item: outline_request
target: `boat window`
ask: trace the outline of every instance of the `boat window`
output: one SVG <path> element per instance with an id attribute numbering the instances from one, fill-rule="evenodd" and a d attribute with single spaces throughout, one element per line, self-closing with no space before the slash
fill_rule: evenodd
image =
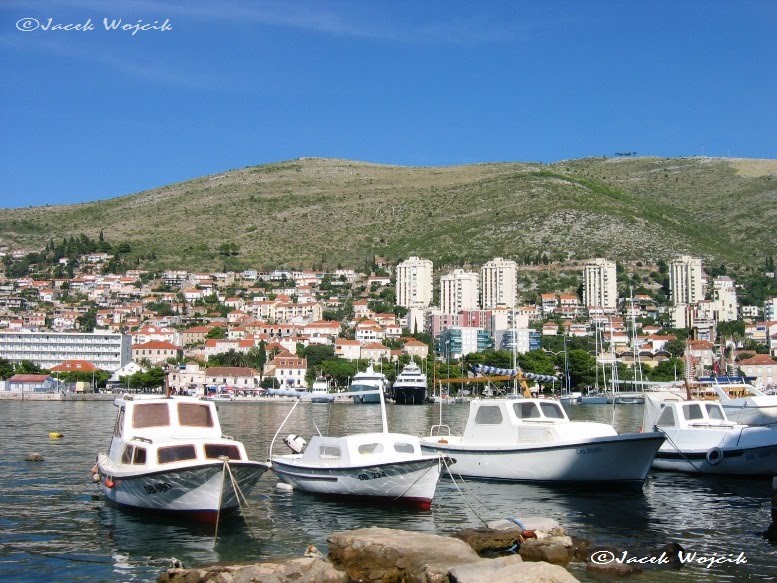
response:
<path id="1" fill-rule="evenodd" d="M 323 445 L 319 447 L 319 457 L 322 459 L 340 459 L 341 455 L 340 447 L 331 445 Z"/>
<path id="2" fill-rule="evenodd" d="M 206 404 L 178 403 L 178 411 L 179 421 L 182 426 L 205 427 L 214 427 L 210 406 Z"/>
<path id="3" fill-rule="evenodd" d="M 371 443 L 367 444 L 362 444 L 358 446 L 358 452 L 361 454 L 369 454 L 380 453 L 384 451 L 383 445 L 379 443 Z"/>
<path id="4" fill-rule="evenodd" d="M 136 405 L 133 412 L 133 428 L 160 427 L 170 426 L 169 410 L 167 403 L 152 403 L 146 404 Z"/>
<path id="5" fill-rule="evenodd" d="M 222 456 L 226 456 L 231 460 L 241 460 L 240 450 L 236 445 L 228 444 L 205 444 L 204 449 L 206 458 L 211 459 L 217 459 Z"/>
<path id="6" fill-rule="evenodd" d="M 515 414 L 519 419 L 532 418 L 540 418 L 540 413 L 535 403 L 531 402 L 517 402 L 513 403 L 513 407 Z"/>
<path id="7" fill-rule="evenodd" d="M 722 410 L 720 406 L 715 404 L 708 404 L 706 406 L 709 418 L 712 420 L 724 421 L 724 415 Z"/>
<path id="8" fill-rule="evenodd" d="M 121 463 L 125 464 L 129 464 L 131 463 L 134 447 L 130 445 L 126 445 L 122 454 Z"/>
<path id="9" fill-rule="evenodd" d="M 557 419 L 563 419 L 564 415 L 561 410 L 560 406 L 552 403 L 541 403 L 540 408 L 545 417 Z"/>
<path id="10" fill-rule="evenodd" d="M 136 465 L 146 465 L 146 449 L 142 448 L 136 446 L 132 463 Z"/>
<path id="11" fill-rule="evenodd" d="M 675 417 L 673 409 L 669 407 L 665 407 L 656 424 L 657 426 L 668 427 L 672 427 L 676 425 Z"/>
<path id="12" fill-rule="evenodd" d="M 475 424 L 486 425 L 498 425 L 502 423 L 503 419 L 502 413 L 499 406 L 480 406 L 478 409 L 475 419 Z"/>
<path id="13" fill-rule="evenodd" d="M 123 430 L 123 425 L 125 413 L 125 407 L 121 407 L 118 414 L 114 429 L 114 437 L 121 437 Z"/>
<path id="14" fill-rule="evenodd" d="M 692 420 L 703 419 L 703 415 L 701 406 L 697 403 L 692 404 L 687 404 L 683 405 L 683 414 L 686 420 Z"/>
<path id="15" fill-rule="evenodd" d="M 393 445 L 396 452 L 401 453 L 411 454 L 415 453 L 415 448 L 413 444 L 405 442 L 397 442 Z"/>
<path id="16" fill-rule="evenodd" d="M 194 459 L 196 459 L 196 454 L 194 445 L 189 444 L 187 445 L 181 445 L 165 447 L 160 447 L 157 453 L 158 463 L 162 464 Z"/>

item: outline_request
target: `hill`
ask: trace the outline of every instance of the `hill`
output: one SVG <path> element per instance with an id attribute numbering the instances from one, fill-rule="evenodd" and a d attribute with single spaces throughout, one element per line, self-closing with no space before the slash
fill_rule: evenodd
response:
<path id="1" fill-rule="evenodd" d="M 619 157 L 582 159 L 552 163 L 495 163 L 446 167 L 402 167 L 341 160 L 311 158 L 244 168 L 118 198 L 84 204 L 0 210 L 0 244 L 32 250 L 41 250 L 47 241 L 82 233 L 95 238 L 101 229 L 110 243 L 130 242 L 135 256 L 151 257 L 150 266 L 200 269 L 334 266 L 340 264 L 361 268 L 374 254 L 396 260 L 415 254 L 434 260 L 435 265 L 478 264 L 498 255 L 526 262 L 543 253 L 551 260 L 584 259 L 596 256 L 652 262 L 682 251 L 703 256 L 709 261 L 745 265 L 762 264 L 763 257 L 777 254 L 772 228 L 777 217 L 777 160 Z"/>

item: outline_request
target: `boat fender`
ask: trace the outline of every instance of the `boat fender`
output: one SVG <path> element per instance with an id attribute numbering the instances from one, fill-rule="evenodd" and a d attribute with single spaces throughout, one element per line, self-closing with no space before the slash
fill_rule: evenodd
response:
<path id="1" fill-rule="evenodd" d="M 717 447 L 713 447 L 707 452 L 706 457 L 707 462 L 712 466 L 716 466 L 722 461 L 723 457 L 723 453 L 721 449 Z"/>
<path id="2" fill-rule="evenodd" d="M 437 443 L 440 444 L 448 444 L 448 441 L 445 439 L 439 439 Z"/>
<path id="3" fill-rule="evenodd" d="M 55 431 L 51 431 L 53 432 L 49 432 L 49 438 L 52 439 L 59 439 L 63 437 L 63 434 L 59 432 Z"/>
<path id="4" fill-rule="evenodd" d="M 281 482 L 280 482 L 276 484 L 276 491 L 281 492 L 289 492 L 293 491 L 293 487 L 292 485 Z"/>
<path id="5" fill-rule="evenodd" d="M 104 483 L 107 488 L 112 488 L 116 485 L 115 484 L 112 478 L 107 476 L 104 482 Z"/>
<path id="6" fill-rule="evenodd" d="M 303 451 L 307 443 L 302 437 L 292 434 L 290 434 L 282 440 L 293 452 L 298 454 Z"/>

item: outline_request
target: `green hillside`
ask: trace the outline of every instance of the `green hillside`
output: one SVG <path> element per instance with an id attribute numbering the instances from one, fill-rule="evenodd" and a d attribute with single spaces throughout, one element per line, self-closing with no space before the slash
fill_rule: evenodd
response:
<path id="1" fill-rule="evenodd" d="M 200 269 L 334 266 L 339 263 L 360 268 L 373 254 L 395 260 L 418 254 L 440 264 L 480 263 L 498 255 L 525 262 L 543 253 L 552 260 L 593 258 L 652 261 L 685 251 L 714 261 L 751 265 L 777 253 L 772 227 L 777 216 L 777 160 L 624 158 L 571 160 L 552 164 L 498 163 L 450 167 L 401 167 L 328 159 L 305 159 L 245 168 L 123 197 L 85 204 L 0 210 L 0 245 L 38 250 L 48 241 L 82 233 L 95 238 L 102 229 L 110 243 L 130 242 L 133 255 L 154 258 L 143 265 Z"/>

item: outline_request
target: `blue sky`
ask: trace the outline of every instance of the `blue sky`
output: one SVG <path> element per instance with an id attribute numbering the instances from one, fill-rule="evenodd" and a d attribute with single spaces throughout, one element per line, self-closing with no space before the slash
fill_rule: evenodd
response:
<path id="1" fill-rule="evenodd" d="M 0 122 L 0 207 L 71 203 L 109 198 L 226 170 L 305 156 L 319 156 L 408 165 L 445 165 L 497 161 L 553 161 L 627 151 L 642 155 L 777 158 L 777 1 L 708 0 L 476 2 L 467 1 L 141 0 L 4 0 L 0 5 Z M 103 18 L 129 24 L 169 23 L 173 30 L 105 30 Z M 54 30 L 54 25 L 85 24 L 89 18 L 95 30 Z"/>

